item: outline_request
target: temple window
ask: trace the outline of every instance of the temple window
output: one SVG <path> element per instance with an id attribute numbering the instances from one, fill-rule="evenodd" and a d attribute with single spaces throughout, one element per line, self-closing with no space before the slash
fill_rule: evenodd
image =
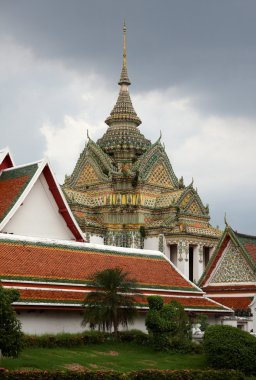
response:
<path id="1" fill-rule="evenodd" d="M 177 265 L 177 244 L 174 244 L 170 245 L 170 260 L 176 267 Z"/>
<path id="2" fill-rule="evenodd" d="M 205 247 L 204 245 L 203 250 L 203 268 L 205 269 L 209 261 L 210 255 L 210 249 L 209 247 Z"/>

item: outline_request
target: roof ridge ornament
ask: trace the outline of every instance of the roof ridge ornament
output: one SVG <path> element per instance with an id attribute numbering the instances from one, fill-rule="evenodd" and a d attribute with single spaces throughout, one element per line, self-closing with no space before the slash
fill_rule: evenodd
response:
<path id="1" fill-rule="evenodd" d="M 120 79 L 118 85 L 126 84 L 128 87 L 131 83 L 129 79 L 127 69 L 126 52 L 126 29 L 127 31 L 125 20 L 124 18 L 123 27 L 123 58 L 122 69 Z"/>
<path id="2" fill-rule="evenodd" d="M 227 216 L 226 211 L 224 215 L 224 220 L 226 227 L 230 227 L 227 221 Z"/>

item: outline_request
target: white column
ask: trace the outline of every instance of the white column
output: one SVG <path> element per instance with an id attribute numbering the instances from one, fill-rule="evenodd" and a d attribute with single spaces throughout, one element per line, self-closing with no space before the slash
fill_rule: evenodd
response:
<path id="1" fill-rule="evenodd" d="M 200 278 L 203 272 L 203 248 L 202 244 L 199 243 L 198 245 L 194 247 L 193 266 L 193 280 L 198 281 Z"/>
<path id="2" fill-rule="evenodd" d="M 253 317 L 253 331 L 255 335 L 256 333 L 256 295 L 255 295 L 253 300 L 249 306 L 251 310 Z"/>
<path id="3" fill-rule="evenodd" d="M 178 243 L 178 255 L 177 266 L 180 271 L 188 278 L 189 278 L 189 246 L 188 242 L 180 240 Z"/>

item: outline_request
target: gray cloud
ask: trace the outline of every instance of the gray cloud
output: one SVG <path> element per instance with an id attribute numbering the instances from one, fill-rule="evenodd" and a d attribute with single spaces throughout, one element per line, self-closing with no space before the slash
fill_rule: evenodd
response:
<path id="1" fill-rule="evenodd" d="M 118 90 L 117 83 L 121 67 L 122 19 L 126 17 L 128 32 L 128 70 L 132 81 L 131 92 L 135 108 L 143 122 L 141 129 L 145 135 L 154 141 L 159 135 L 159 130 L 163 130 L 163 139 L 178 176 L 184 175 L 187 184 L 194 177 L 204 202 L 210 204 L 213 223 L 223 226 L 223 215 L 226 210 L 231 224 L 244 232 L 255 233 L 255 217 L 256 213 L 255 190 L 256 184 L 252 167 L 256 157 L 254 150 L 256 113 L 255 77 L 256 57 L 255 35 L 256 31 L 256 2 L 252 0 L 174 0 L 140 0 L 96 0 L 92 1 L 80 0 L 0 0 L 0 46 L 2 58 L 0 62 L 0 116 L 1 146 L 9 145 L 18 163 L 37 160 L 47 153 L 60 176 L 72 167 L 84 143 L 87 127 L 95 140 L 102 132 L 103 122 L 114 104 Z"/>
<path id="2" fill-rule="evenodd" d="M 21 43 L 32 48 L 38 57 L 63 60 L 65 64 L 80 72 L 86 72 L 92 65 L 97 72 L 108 77 L 112 86 L 116 80 L 120 64 L 121 19 L 126 15 L 128 26 L 128 63 L 137 89 L 165 88 L 176 85 L 186 93 L 196 94 L 198 105 L 207 113 L 249 115 L 256 117 L 255 98 L 256 77 L 254 73 L 256 62 L 256 50 L 254 37 L 256 33 L 256 3 L 252 0 L 225 0 L 219 1 L 191 0 L 161 1 L 113 0 L 105 1 L 97 0 L 91 1 L 77 0 L 73 2 L 66 0 L 30 0 L 14 1 L 2 1 L 2 9 L 0 21 L 0 32 L 11 35 Z"/>

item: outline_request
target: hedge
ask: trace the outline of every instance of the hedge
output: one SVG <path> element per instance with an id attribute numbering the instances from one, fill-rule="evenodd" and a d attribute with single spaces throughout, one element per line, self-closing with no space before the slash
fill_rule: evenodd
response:
<path id="1" fill-rule="evenodd" d="M 110 340 L 114 339 L 113 334 L 95 331 L 89 331 L 87 332 L 74 334 L 64 333 L 53 335 L 46 334 L 41 336 L 33 335 L 25 335 L 24 340 L 24 346 L 29 348 L 34 347 L 48 348 L 63 347 L 74 347 L 89 344 L 97 344 L 106 342 Z M 146 345 L 149 341 L 149 335 L 138 330 L 131 330 L 129 331 L 125 331 L 119 332 L 119 340 L 122 342 L 133 342 L 142 345 Z"/>
<path id="2" fill-rule="evenodd" d="M 237 369 L 249 374 L 256 374 L 256 338 L 247 332 L 241 330 L 230 326 L 213 325 L 215 326 L 209 326 L 206 331 L 204 337 L 204 348 L 209 365 L 214 368 L 219 369 Z"/>
<path id="3" fill-rule="evenodd" d="M 135 371 L 127 373 L 123 373 L 115 371 L 87 371 L 79 372 L 71 371 L 63 372 L 57 371 L 53 372 L 45 371 L 10 371 L 0 368 L 0 379 L 3 380 L 145 380 L 149 379 L 156 380 L 220 380 L 245 380 L 244 375 L 240 372 L 233 370 L 158 370 L 145 370 Z"/>

